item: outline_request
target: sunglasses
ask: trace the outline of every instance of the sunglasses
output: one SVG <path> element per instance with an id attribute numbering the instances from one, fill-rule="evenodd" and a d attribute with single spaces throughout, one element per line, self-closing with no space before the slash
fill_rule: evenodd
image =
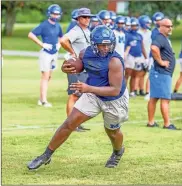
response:
<path id="1" fill-rule="evenodd" d="M 173 25 L 161 25 L 167 28 L 173 28 Z"/>
<path id="2" fill-rule="evenodd" d="M 88 16 L 80 16 L 85 19 L 90 19 L 90 17 Z"/>

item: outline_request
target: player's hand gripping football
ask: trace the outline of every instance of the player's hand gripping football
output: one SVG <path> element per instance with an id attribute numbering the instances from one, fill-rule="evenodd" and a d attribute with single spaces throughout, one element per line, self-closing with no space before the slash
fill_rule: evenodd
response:
<path id="1" fill-rule="evenodd" d="M 61 70 L 65 73 L 74 74 L 76 74 L 76 68 L 71 65 L 72 64 L 67 63 L 63 63 L 62 68 L 61 66 Z"/>
<path id="2" fill-rule="evenodd" d="M 78 92 L 83 93 L 89 92 L 90 86 L 82 82 L 78 81 L 77 83 L 72 83 L 70 86 L 70 90 L 80 91 Z"/>

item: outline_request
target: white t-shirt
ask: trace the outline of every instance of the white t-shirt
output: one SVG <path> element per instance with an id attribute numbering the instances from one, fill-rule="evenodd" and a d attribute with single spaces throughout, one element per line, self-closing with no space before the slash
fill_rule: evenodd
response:
<path id="1" fill-rule="evenodd" d="M 141 30 L 138 30 L 138 34 L 139 33 L 142 35 L 143 39 L 144 47 L 146 51 L 147 57 L 148 58 L 149 58 L 151 49 L 150 49 L 152 41 L 151 36 L 151 31 L 147 29 L 145 32 L 143 29 L 139 29 Z"/>
<path id="2" fill-rule="evenodd" d="M 116 46 L 115 51 L 120 54 L 123 59 L 124 59 L 124 55 L 125 43 L 125 34 L 122 32 L 120 32 L 116 30 L 114 30 L 114 32 L 116 39 Z"/>
<path id="3" fill-rule="evenodd" d="M 77 25 L 75 26 L 67 33 L 64 35 L 68 37 L 75 52 L 77 56 L 79 55 L 80 51 L 86 48 L 90 45 L 90 32 L 88 28 L 87 29 L 83 29 L 83 32 L 82 29 Z M 84 34 L 85 32 L 85 36 Z"/>

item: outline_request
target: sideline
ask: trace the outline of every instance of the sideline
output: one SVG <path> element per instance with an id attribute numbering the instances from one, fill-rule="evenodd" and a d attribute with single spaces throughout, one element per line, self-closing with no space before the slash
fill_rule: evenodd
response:
<path id="1" fill-rule="evenodd" d="M 2 50 L 2 55 L 5 56 L 17 56 L 32 57 L 39 57 L 39 52 L 31 51 L 24 51 L 20 50 L 22 51 L 14 50 Z M 58 56 L 59 59 L 64 59 L 64 55 L 66 54 L 63 53 L 59 53 Z"/>

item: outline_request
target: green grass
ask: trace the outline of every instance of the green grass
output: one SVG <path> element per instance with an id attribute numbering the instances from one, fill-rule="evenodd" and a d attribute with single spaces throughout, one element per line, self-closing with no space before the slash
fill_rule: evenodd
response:
<path id="1" fill-rule="evenodd" d="M 102 184 L 106 185 L 123 184 L 182 184 L 182 161 L 181 157 L 182 153 L 182 131 L 170 131 L 161 129 L 163 125 L 159 107 L 157 104 L 156 120 L 159 120 L 160 129 L 152 129 L 145 126 L 147 121 L 147 103 L 141 96 L 130 100 L 129 111 L 129 120 L 123 125 L 124 141 L 126 151 L 118 167 L 114 169 L 107 169 L 104 166 L 112 151 L 110 143 L 107 136 L 104 131 L 101 114 L 83 125 L 92 129 L 91 131 L 83 133 L 78 133 L 74 132 L 66 142 L 55 152 L 50 165 L 41 168 L 36 172 L 29 172 L 26 167 L 27 162 L 38 155 L 43 152 L 48 143 L 58 126 L 65 120 L 66 116 L 65 109 L 67 97 L 66 91 L 67 85 L 66 75 L 60 71 L 60 66 L 63 61 L 59 61 L 59 68 L 55 72 L 49 86 L 48 100 L 53 103 L 53 108 L 43 108 L 36 105 L 39 93 L 39 86 L 40 76 L 36 58 L 20 58 L 8 57 L 4 56 L 4 65 L 2 69 L 2 184 L 25 185 L 31 184 L 42 185 L 54 184 L 79 185 L 97 185 Z M 182 128 L 182 112 L 181 101 L 171 101 L 170 108 L 170 113 L 172 120 L 177 126 Z M 179 74 L 179 69 L 177 65 L 173 79 L 173 86 Z M 180 90 L 182 93 L 182 86 Z"/>

